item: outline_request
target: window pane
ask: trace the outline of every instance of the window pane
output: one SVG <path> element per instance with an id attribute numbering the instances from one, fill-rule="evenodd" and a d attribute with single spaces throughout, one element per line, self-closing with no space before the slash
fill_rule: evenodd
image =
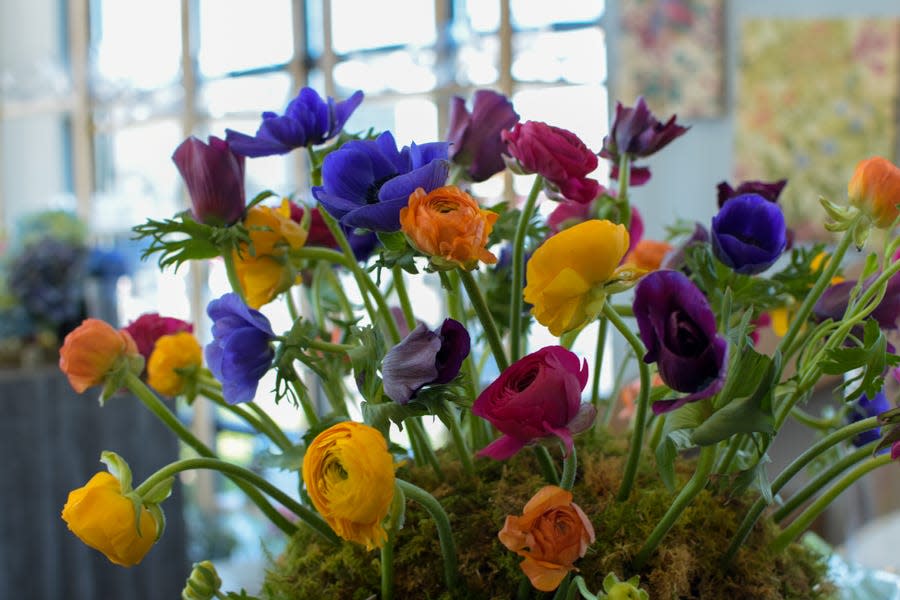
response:
<path id="1" fill-rule="evenodd" d="M 205 75 L 218 75 L 276 64 L 288 63 L 293 54 L 293 42 L 291 4 L 289 0 L 200 0 L 200 50 L 198 59 L 200 71 Z"/>
<path id="2" fill-rule="evenodd" d="M 521 33 L 514 38 L 515 56 L 512 67 L 513 77 L 520 81 L 539 81 L 544 82 L 567 81 L 573 83 L 598 83 L 604 81 L 606 76 L 606 55 L 604 34 L 600 28 L 588 28 L 572 31 Z"/>
<path id="3" fill-rule="evenodd" d="M 63 209 L 72 211 L 76 210 L 76 201 L 72 194 L 71 175 L 68 157 L 69 137 L 69 127 L 66 119 L 59 115 L 41 115 L 19 119 L 0 120 L 0 195 L 6 227 L 10 230 L 23 215 L 49 209 Z"/>
<path id="4" fill-rule="evenodd" d="M 434 2 L 418 0 L 332 0 L 332 26 L 334 50 L 340 54 L 361 50 L 389 46 L 401 46 L 406 45 L 421 46 L 433 44 L 436 40 Z"/>
<path id="5" fill-rule="evenodd" d="M 296 179 L 294 175 L 294 153 L 282 156 L 278 155 L 258 158 L 247 158 L 245 162 L 245 193 L 248 201 L 262 191 L 269 190 L 280 196 L 289 196 L 296 191 Z M 209 134 L 224 138 L 226 128 L 232 129 L 250 134 L 254 134 L 260 124 L 260 118 L 246 119 L 227 118 L 210 123 Z"/>
<path id="6" fill-rule="evenodd" d="M 357 89 L 361 89 L 368 94 L 376 93 L 388 90 L 404 93 L 424 92 L 433 89 L 437 82 L 434 70 L 434 53 L 430 51 L 412 52 L 399 51 L 351 59 L 335 65 L 334 76 L 336 85 L 349 93 Z"/>
<path id="7" fill-rule="evenodd" d="M 264 111 L 272 111 L 282 115 L 288 102 L 292 97 L 290 76 L 285 71 L 266 75 L 231 78 L 207 82 L 201 87 L 200 102 L 211 117 L 220 117 L 230 113 L 241 113 L 260 114 Z M 253 134 L 259 123 L 250 130 L 244 133 Z"/>
<path id="8" fill-rule="evenodd" d="M 0 2 L 0 99 L 26 99 L 51 95 L 62 95 L 69 90 L 69 78 L 64 34 L 66 25 L 65 3 L 54 0 L 33 0 L 26 2 Z"/>
<path id="9" fill-rule="evenodd" d="M 423 98 L 410 98 L 400 100 L 368 99 L 356 110 L 344 129 L 349 132 L 359 132 L 374 128 L 376 132 L 391 131 L 399 147 L 408 146 L 410 142 L 423 143 L 438 141 L 437 120 L 437 108 L 432 100 Z"/>
<path id="10" fill-rule="evenodd" d="M 179 77 L 181 59 L 180 4 L 178 0 L 156 0 L 152 2 L 141 0 L 95 0 L 92 4 L 92 33 L 93 69 L 99 86 L 147 89 L 168 85 Z"/>
<path id="11" fill-rule="evenodd" d="M 456 6 L 456 13 L 462 13 L 463 20 L 466 21 L 471 30 L 482 33 L 496 32 L 499 28 L 500 22 L 500 5 L 498 0 L 464 0 L 464 6 Z"/>
<path id="12" fill-rule="evenodd" d="M 499 48 L 499 40 L 495 35 L 487 37 L 477 38 L 466 44 L 459 47 L 457 57 L 458 67 L 456 71 L 456 82 L 461 85 L 490 85 L 498 80 Z"/>
<path id="13" fill-rule="evenodd" d="M 517 28 L 540 28 L 556 23 L 586 22 L 597 20 L 603 14 L 605 7 L 605 0 L 555 0 L 551 2 L 539 2 L 532 0 L 511 0 L 511 17 L 513 26 Z"/>

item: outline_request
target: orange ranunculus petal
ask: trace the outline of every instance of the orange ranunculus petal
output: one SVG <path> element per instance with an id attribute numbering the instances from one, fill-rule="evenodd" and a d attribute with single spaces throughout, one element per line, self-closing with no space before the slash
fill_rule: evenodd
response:
<path id="1" fill-rule="evenodd" d="M 175 396 L 184 391 L 185 380 L 176 370 L 192 367 L 199 367 L 202 362 L 202 348 L 194 336 L 188 332 L 176 332 L 178 333 L 161 336 L 157 341 L 147 364 L 147 384 L 162 395 Z"/>
<path id="2" fill-rule="evenodd" d="M 645 271 L 654 271 L 659 269 L 665 257 L 672 249 L 672 245 L 664 241 L 660 241 L 648 239 L 641 239 L 635 246 L 625 259 L 625 264 L 632 266 Z"/>
<path id="3" fill-rule="evenodd" d="M 548 592 L 556 590 L 569 571 L 573 570 L 574 567 L 560 565 L 535 559 L 527 556 L 520 565 L 521 569 L 529 579 L 533 587 L 541 591 Z"/>
<path id="4" fill-rule="evenodd" d="M 123 356 L 138 354 L 137 346 L 129 334 L 122 330 L 117 330 L 107 323 L 97 319 L 90 318 L 84 320 L 81 325 L 67 335 L 60 350 L 59 367 L 66 375 L 73 389 L 80 393 L 93 386 L 102 384 L 107 373 L 112 370 Z"/>
<path id="5" fill-rule="evenodd" d="M 875 226 L 881 228 L 888 228 L 898 216 L 897 206 L 900 202 L 900 168 L 884 158 L 880 157 L 872 157 L 859 162 L 848 185 L 848 195 L 851 203 L 867 212 L 871 217 Z"/>

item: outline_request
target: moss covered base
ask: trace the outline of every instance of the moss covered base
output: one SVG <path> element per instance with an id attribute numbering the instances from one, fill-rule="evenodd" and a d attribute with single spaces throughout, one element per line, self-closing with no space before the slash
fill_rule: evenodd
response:
<path id="1" fill-rule="evenodd" d="M 397 475 L 430 491 L 442 503 L 451 520 L 460 562 L 461 590 L 452 594 L 444 590 L 441 557 L 434 523 L 418 505 L 408 502 L 405 527 L 399 532 L 395 549 L 396 599 L 513 599 L 523 579 L 519 557 L 500 544 L 497 535 L 508 514 L 518 514 L 534 493 L 544 485 L 532 453 L 525 450 L 508 462 L 477 461 L 478 480 L 466 480 L 451 454 L 445 457 L 442 482 L 430 470 L 401 468 Z M 731 565 L 723 569 L 718 563 L 747 509 L 747 500 L 715 494 L 708 489 L 699 495 L 666 537 L 640 575 L 641 585 L 653 600 L 684 598 L 745 600 L 829 598 L 832 591 L 824 578 L 825 567 L 817 556 L 797 544 L 783 554 L 775 557 L 765 550 L 775 531 L 774 524 L 761 520 Z M 592 590 L 600 589 L 604 576 L 612 571 L 621 577 L 632 577 L 630 561 L 675 497 L 660 482 L 651 457 L 645 457 L 631 499 L 623 504 L 615 501 L 624 462 L 624 442 L 599 438 L 579 441 L 579 468 L 573 499 L 592 520 L 598 539 L 576 565 Z M 378 595 L 380 578 L 379 553 L 348 542 L 336 548 L 320 543 L 313 531 L 303 528 L 270 567 L 262 595 L 269 600 L 316 598 L 363 600 Z M 687 460 L 681 466 L 682 481 L 689 477 L 693 465 Z M 553 597 L 533 591 L 530 598 Z"/>

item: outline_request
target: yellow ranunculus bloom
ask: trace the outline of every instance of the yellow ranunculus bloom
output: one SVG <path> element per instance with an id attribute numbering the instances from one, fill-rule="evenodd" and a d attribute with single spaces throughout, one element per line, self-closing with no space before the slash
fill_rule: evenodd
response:
<path id="1" fill-rule="evenodd" d="M 286 246 L 296 250 L 305 244 L 308 232 L 290 218 L 290 206 L 288 200 L 284 200 L 279 208 L 257 205 L 248 210 L 243 224 L 247 228 L 254 247 L 255 256 L 270 255 L 278 253 L 277 245 Z"/>
<path id="2" fill-rule="evenodd" d="M 618 267 L 629 246 L 629 233 L 623 225 L 597 219 L 584 222 L 569 228 L 547 239 L 533 254 L 527 264 L 526 273 L 527 284 L 524 290 L 524 300 L 533 305 L 532 314 L 556 336 L 575 329 L 596 316 L 602 307 L 602 302 L 605 297 L 603 285 L 616 277 Z"/>
<path id="3" fill-rule="evenodd" d="M 185 383 L 184 377 L 175 370 L 201 366 L 202 360 L 202 350 L 200 344 L 190 332 L 179 332 L 163 336 L 158 339 L 149 358 L 147 366 L 147 382 L 149 386 L 165 396 L 176 396 L 184 391 Z"/>
<path id="4" fill-rule="evenodd" d="M 139 564 L 155 542 L 157 535 L 157 524 L 147 507 L 141 507 L 140 526 L 140 535 L 135 524 L 135 507 L 131 500 L 122 495 L 120 481 L 109 472 L 99 472 L 92 477 L 84 487 L 71 491 L 62 512 L 62 516 L 71 531 L 87 545 L 101 552 L 113 563 L 127 567 Z"/>
<path id="5" fill-rule="evenodd" d="M 317 510 L 340 537 L 364 545 L 369 549 L 380 547 L 386 542 L 387 535 L 382 523 L 388 512 L 393 499 L 395 480 L 393 459 L 387 448 L 386 440 L 379 431 L 367 425 L 348 421 L 336 424 L 318 435 L 306 451 L 303 464 L 303 478 L 309 496 Z"/>

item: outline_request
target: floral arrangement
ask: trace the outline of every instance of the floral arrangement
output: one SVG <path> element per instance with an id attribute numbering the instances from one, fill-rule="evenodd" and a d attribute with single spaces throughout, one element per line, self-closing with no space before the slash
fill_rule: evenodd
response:
<path id="1" fill-rule="evenodd" d="M 558 598 L 827 597 L 820 558 L 795 541 L 847 485 L 900 455 L 898 416 L 882 390 L 899 362 L 885 334 L 898 326 L 898 240 L 890 234 L 898 220 L 900 169 L 881 157 L 862 160 L 848 186 L 848 202 L 823 200 L 825 228 L 839 233 L 835 247 L 795 245 L 777 200 L 785 181 L 719 185 L 719 210 L 710 223 L 674 227 L 669 241 L 643 239 L 641 217 L 629 201 L 629 189 L 650 179 L 649 158 L 689 131 L 673 117 L 660 122 L 640 98 L 634 107 L 619 106 L 599 154 L 570 132 L 541 122 L 521 122 L 511 103 L 497 92 L 478 90 L 470 108 L 454 97 L 447 140 L 399 147 L 390 132 L 347 134 L 343 126 L 364 98 L 360 91 L 340 103 L 304 88 L 281 115 L 267 111 L 255 136 L 228 130 L 225 139 L 186 139 L 172 155 L 193 200 L 190 211 L 134 227 L 162 268 L 176 268 L 188 260 L 224 260 L 232 291 L 208 303 L 212 339 L 203 349 L 189 323 L 155 314 L 144 315 L 123 329 L 89 318 L 66 338 L 58 363 L 77 392 L 102 385 L 101 403 L 125 387 L 171 428 L 195 454 L 163 467 L 136 486 L 125 459 L 107 451 L 101 459 L 109 467 L 70 495 L 61 516 L 76 535 L 120 566 L 137 565 L 163 532 L 163 507 L 177 472 L 213 468 L 232 480 L 292 542 L 272 563 L 262 594 L 269 598 L 336 597 L 528 598 L 541 591 Z M 280 489 L 250 470 L 223 460 L 191 433 L 160 398 L 202 396 L 229 410 L 273 442 L 285 467 L 298 472 L 299 493 Z M 273 193 L 244 198 L 245 159 L 295 151 L 308 156 L 313 185 L 301 200 L 267 204 Z M 790 419 L 819 430 L 819 438 L 771 482 L 766 475 L 767 448 Z M 506 170 L 534 177 L 530 195 L 517 205 L 482 206 L 470 186 Z M 254 402 L 260 380 L 271 369 L 276 371 L 275 397 L 302 410 L 310 429 L 297 441 Z M 407 277 L 439 278 L 448 317 L 438 324 L 421 323 L 407 291 Z M 211 562 L 195 564 L 182 598 L 250 598 L 246 591 L 225 592 Z M 822 418 L 805 412 L 803 403 L 826 375 L 843 375 L 835 408 Z M 601 395 L 598 374 L 605 359 L 639 370 L 639 380 Z M 275 301 L 285 301 L 294 321 L 289 331 L 276 333 L 264 312 Z M 592 364 L 570 349 L 596 320 L 596 349 Z M 867 252 L 858 280 L 840 278 L 850 247 Z M 818 475 L 791 497 L 782 496 L 786 482 L 812 464 Z M 530 349 L 527 332 L 546 327 L 559 344 Z M 770 322 L 779 340 L 770 353 L 756 348 L 756 335 Z M 424 419 L 441 421 L 449 442 L 438 448 L 423 426 Z M 614 190 L 590 177 L 601 159 L 610 161 Z M 622 356 L 603 356 L 608 335 L 620 336 L 630 350 Z M 618 409 L 630 416 L 626 430 L 609 427 Z M 320 388 L 330 408 L 317 410 L 309 391 Z M 535 210 L 540 198 L 557 205 L 546 219 Z M 298 314 L 296 296 L 309 298 L 310 314 Z M 879 247 L 868 240 L 873 229 L 885 234 Z M 355 283 L 358 301 L 345 292 Z"/>

